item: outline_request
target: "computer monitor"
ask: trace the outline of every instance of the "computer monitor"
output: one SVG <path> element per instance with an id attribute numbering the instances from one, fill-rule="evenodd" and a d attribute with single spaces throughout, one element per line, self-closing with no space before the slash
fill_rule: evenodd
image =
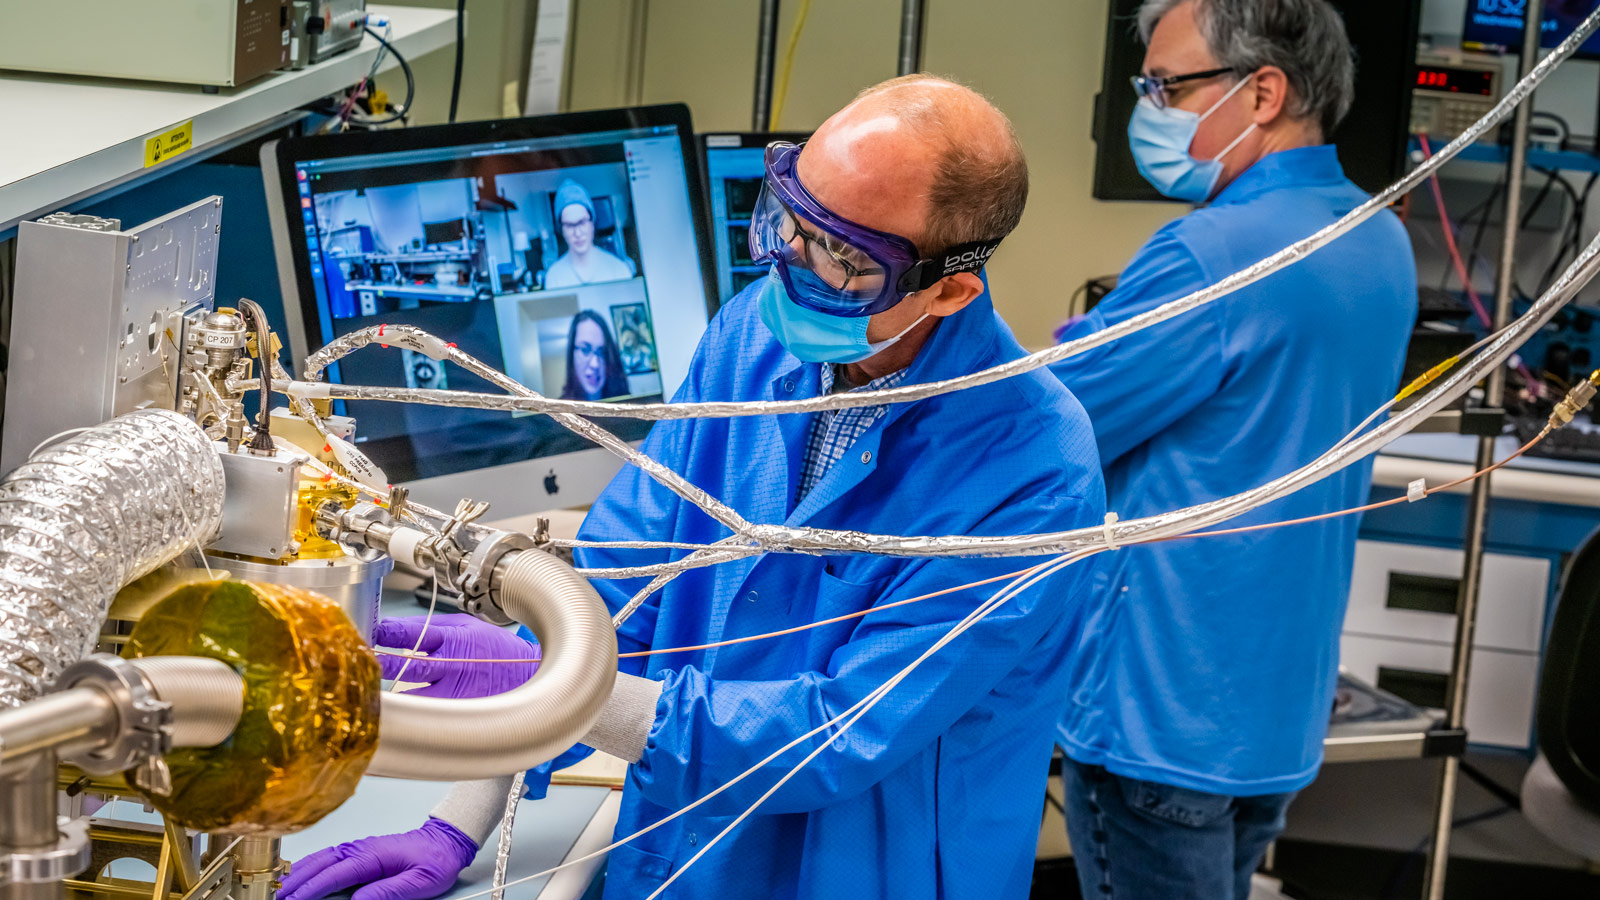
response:
<path id="1" fill-rule="evenodd" d="M 1526 3 L 1503 0 L 1467 0 L 1461 43 L 1465 49 L 1520 52 L 1526 14 Z M 1600 0 L 1546 0 L 1542 15 L 1541 48 L 1552 48 L 1567 38 L 1600 4 Z M 1586 40 L 1575 55 L 1582 58 L 1600 59 L 1600 34 Z"/>
<path id="2" fill-rule="evenodd" d="M 264 146 L 262 155 L 294 364 L 337 336 L 379 323 L 411 324 L 435 333 L 545 396 L 656 402 L 676 392 L 716 303 L 700 181 L 688 108 L 677 104 L 518 119 L 287 139 Z M 371 401 L 350 401 L 334 410 L 357 418 L 357 441 L 394 482 L 407 484 L 418 501 L 448 509 L 462 496 L 491 501 L 496 518 L 590 503 L 621 463 L 545 416 Z M 408 350 L 369 348 L 353 353 L 325 373 L 338 383 L 500 392 L 482 378 Z M 601 423 L 631 442 L 643 438 L 650 423 L 629 419 L 601 419 Z"/>
<path id="3" fill-rule="evenodd" d="M 748 228 L 764 174 L 764 155 L 766 146 L 775 141 L 798 143 L 807 139 L 810 134 L 791 132 L 762 132 L 758 133 L 714 133 L 700 135 L 701 156 L 707 193 L 706 204 L 709 214 L 709 228 L 716 269 L 716 288 L 721 301 L 726 302 L 746 286 L 764 275 L 768 267 L 755 265 L 750 259 Z"/>

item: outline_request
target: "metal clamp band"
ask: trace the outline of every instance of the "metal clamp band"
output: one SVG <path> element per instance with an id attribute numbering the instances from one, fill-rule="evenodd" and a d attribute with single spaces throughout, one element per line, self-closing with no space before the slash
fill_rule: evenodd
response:
<path id="1" fill-rule="evenodd" d="M 91 687 L 104 693 L 112 700 L 118 715 L 118 730 L 106 746 L 87 752 L 64 758 L 90 774 L 105 775 L 126 771 L 163 756 L 171 749 L 170 704 L 158 698 L 148 677 L 128 661 L 109 654 L 96 654 L 68 667 L 56 682 L 53 691 L 62 691 L 77 687 Z"/>

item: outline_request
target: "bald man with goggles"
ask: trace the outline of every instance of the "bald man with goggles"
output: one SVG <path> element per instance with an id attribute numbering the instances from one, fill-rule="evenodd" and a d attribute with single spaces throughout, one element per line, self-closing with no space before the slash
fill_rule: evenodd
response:
<path id="1" fill-rule="evenodd" d="M 852 727 L 758 806 L 760 795 L 843 726 L 827 724 L 911 665 L 1002 586 L 998 583 L 902 602 L 1017 571 L 1039 560 L 771 554 L 685 573 L 655 595 L 617 630 L 623 653 L 708 644 L 795 629 L 781 638 L 622 660 L 616 690 L 584 744 L 528 776 L 529 792 L 542 797 L 550 772 L 597 748 L 630 762 L 616 835 L 630 835 L 705 797 L 793 740 L 796 747 L 714 799 L 611 852 L 605 897 L 644 898 L 675 876 L 666 896 L 677 898 L 1024 898 L 1029 891 L 1042 785 L 1064 682 L 1064 652 L 1074 641 L 1091 569 L 1074 565 L 1007 601 L 920 663 Z M 990 302 L 981 267 L 1019 220 L 1027 191 L 1026 163 L 1005 117 L 973 91 L 940 79 L 916 76 L 875 86 L 826 122 L 806 145 L 772 147 L 750 245 L 771 273 L 727 303 L 709 326 L 676 400 L 787 400 L 945 379 L 983 370 L 1024 355 Z M 642 449 L 755 522 L 888 534 L 1003 535 L 1087 526 L 1104 521 L 1103 486 L 1090 423 L 1070 392 L 1045 371 L 923 401 L 820 413 L 658 422 Z M 419 900 L 446 892 L 497 825 L 510 778 L 459 785 L 422 829 L 332 847 L 297 863 L 284 886 L 284 900 L 312 900 L 359 885 L 353 900 Z M 630 466 L 615 479 L 588 515 L 581 538 L 707 544 L 730 536 L 727 529 Z M 412 660 L 408 674 L 456 697 L 506 689 L 480 666 Z M 503 646 L 504 633 L 467 618 L 441 657 L 501 659 L 538 648 Z M 680 559 L 686 551 L 584 548 L 577 559 L 585 567 L 637 566 Z M 645 582 L 595 581 L 609 606 L 619 609 Z M 686 871 L 689 861 L 754 804 L 752 814 Z M 406 646 L 415 633 L 392 624 L 390 640 Z"/>

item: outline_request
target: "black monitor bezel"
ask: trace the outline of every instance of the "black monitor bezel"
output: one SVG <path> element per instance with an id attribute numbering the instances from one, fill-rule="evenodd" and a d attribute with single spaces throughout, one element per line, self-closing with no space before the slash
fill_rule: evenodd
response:
<path id="1" fill-rule="evenodd" d="M 285 310 L 297 309 L 307 354 L 320 345 L 319 312 L 309 250 L 300 222 L 297 162 L 508 141 L 539 139 L 675 125 L 689 191 L 690 217 L 698 253 L 708 323 L 715 315 L 721 303 L 717 290 L 702 160 L 698 155 L 690 111 L 684 103 L 673 103 L 539 116 L 289 138 L 274 142 L 263 160 L 263 176 L 267 183 L 269 203 L 277 206 L 285 223 L 280 238 L 288 241 L 295 284 L 285 284 Z"/>

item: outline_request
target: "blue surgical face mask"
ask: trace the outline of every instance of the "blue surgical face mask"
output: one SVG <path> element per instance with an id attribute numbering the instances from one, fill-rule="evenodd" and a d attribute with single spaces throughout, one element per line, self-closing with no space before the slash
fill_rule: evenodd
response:
<path id="1" fill-rule="evenodd" d="M 774 272 L 770 272 L 758 291 L 757 301 L 760 318 L 789 352 L 804 362 L 848 364 L 868 359 L 897 342 L 929 314 L 924 314 L 899 334 L 880 342 L 868 342 L 866 335 L 871 316 L 847 317 L 830 315 L 804 307 L 790 300 L 780 277 Z"/>
<path id="2" fill-rule="evenodd" d="M 1197 160 L 1190 154 L 1189 149 L 1201 123 L 1252 79 L 1253 75 L 1240 81 L 1202 115 L 1168 106 L 1160 109 L 1147 97 L 1139 100 L 1127 129 L 1131 147 L 1140 174 L 1164 196 L 1199 204 L 1211 199 L 1222 172 L 1222 159 L 1256 129 L 1254 122 L 1219 154 L 1210 161 Z"/>

